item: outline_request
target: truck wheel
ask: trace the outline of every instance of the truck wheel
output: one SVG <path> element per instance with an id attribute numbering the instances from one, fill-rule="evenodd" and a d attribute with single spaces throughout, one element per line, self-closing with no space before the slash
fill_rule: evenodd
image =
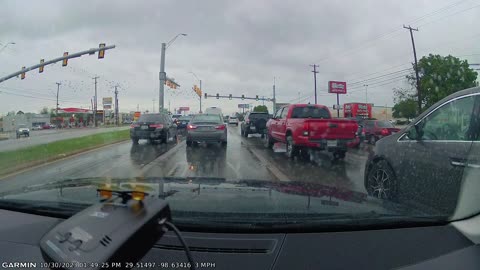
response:
<path id="1" fill-rule="evenodd" d="M 288 157 L 293 159 L 298 153 L 298 147 L 293 144 L 293 140 L 292 136 L 287 136 L 286 141 L 286 152 Z"/>
<path id="2" fill-rule="evenodd" d="M 168 144 L 168 140 L 170 136 L 169 133 L 170 132 L 167 132 L 164 138 L 161 139 L 161 143 L 163 143 Z"/>
<path id="3" fill-rule="evenodd" d="M 305 148 L 301 150 L 300 153 L 301 158 L 306 161 L 310 161 L 310 154 L 308 149 L 306 148 Z"/>
<path id="4" fill-rule="evenodd" d="M 192 146 L 192 141 L 187 140 L 186 143 L 187 146 Z"/>
<path id="5" fill-rule="evenodd" d="M 243 134 L 245 138 L 248 138 L 248 131 L 246 130 L 244 130 Z"/>
<path id="6" fill-rule="evenodd" d="M 133 144 L 138 144 L 139 140 L 138 138 L 132 137 L 131 139 Z"/>
<path id="7" fill-rule="evenodd" d="M 345 158 L 346 152 L 344 151 L 336 151 L 338 152 L 334 152 L 333 155 L 333 159 L 336 160 L 340 160 Z"/>
<path id="8" fill-rule="evenodd" d="M 264 146 L 269 149 L 271 149 L 273 147 L 274 143 L 273 137 L 272 139 L 271 136 L 267 133 L 266 135 L 265 133 L 263 140 L 264 138 Z"/>

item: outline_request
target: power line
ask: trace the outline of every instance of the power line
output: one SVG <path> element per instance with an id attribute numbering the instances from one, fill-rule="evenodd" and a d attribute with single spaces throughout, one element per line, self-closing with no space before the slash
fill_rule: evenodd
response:
<path id="1" fill-rule="evenodd" d="M 389 31 L 374 37 L 368 40 L 367 40 L 361 45 L 357 47 L 346 50 L 342 52 L 338 52 L 333 54 L 330 55 L 332 56 L 325 57 L 316 62 L 322 62 L 327 60 L 330 59 L 335 56 L 335 57 L 344 56 L 354 52 L 360 49 L 364 49 L 365 48 L 373 45 L 375 40 L 376 41 L 385 37 L 390 37 L 390 38 L 394 36 L 399 35 L 401 28 L 396 28 Z M 458 1 L 436 10 L 428 14 L 424 15 L 409 22 L 407 23 L 411 23 L 421 21 L 426 19 L 427 18 L 435 15 L 451 8 L 460 4 L 465 1 Z M 397 33 L 398 31 L 398 34 L 394 35 L 393 34 Z"/>
<path id="2" fill-rule="evenodd" d="M 4 94 L 18 96 L 22 97 L 38 99 L 52 101 L 56 101 L 56 99 L 51 98 L 47 98 L 35 96 L 28 95 L 15 93 L 10 92 L 7 90 L 8 91 L 2 90 L 0 90 L 0 94 Z M 68 100 L 58 100 L 67 103 L 85 104 L 86 103 L 73 101 Z M 3 87 L 0 89 L 4 89 Z"/>
<path id="3" fill-rule="evenodd" d="M 379 76 L 366 79 L 358 81 L 351 83 L 349 83 L 350 87 L 352 85 L 358 84 L 362 84 L 363 83 L 372 81 L 385 77 L 398 74 L 399 73 L 405 73 L 405 71 L 411 71 L 411 68 L 406 68 L 408 69 L 404 69 L 389 73 L 385 74 Z"/>

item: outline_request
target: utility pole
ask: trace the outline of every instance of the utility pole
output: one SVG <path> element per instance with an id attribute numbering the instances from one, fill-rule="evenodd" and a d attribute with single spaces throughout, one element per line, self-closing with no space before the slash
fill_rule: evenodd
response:
<path id="1" fill-rule="evenodd" d="M 368 84 L 364 84 L 365 90 L 365 94 L 366 100 L 365 98 L 365 103 L 368 104 Z"/>
<path id="2" fill-rule="evenodd" d="M 137 104 L 137 111 L 139 111 L 139 104 Z"/>
<path id="3" fill-rule="evenodd" d="M 266 104 L 265 103 L 265 96 L 262 96 L 263 100 L 262 98 L 262 105 Z"/>
<path id="4" fill-rule="evenodd" d="M 59 96 L 59 88 L 61 84 L 60 82 L 56 82 L 57 86 L 56 102 L 56 113 L 58 116 L 59 101 L 58 102 Z"/>
<path id="5" fill-rule="evenodd" d="M 200 109 L 199 113 L 202 113 L 202 95 L 199 96 L 199 101 Z M 202 94 L 202 80 L 199 80 L 200 93 L 201 92 Z"/>
<path id="6" fill-rule="evenodd" d="M 98 109 L 97 104 L 97 80 L 99 77 L 97 76 L 92 79 L 94 79 L 95 87 L 94 105 L 94 110 L 93 114 L 94 118 L 94 125 L 95 127 L 99 126 L 97 124 L 97 116 L 96 118 L 97 111 L 97 107 Z"/>
<path id="7" fill-rule="evenodd" d="M 152 112 L 155 113 L 154 109 L 155 107 L 155 99 L 152 99 Z"/>
<path id="8" fill-rule="evenodd" d="M 117 127 L 119 124 L 119 117 L 118 113 L 119 115 L 118 102 L 118 93 L 117 86 L 115 86 L 115 93 L 114 91 L 115 95 L 115 123 Z"/>
<path id="9" fill-rule="evenodd" d="M 319 72 L 315 69 L 320 66 L 318 65 L 312 64 L 314 65 L 309 65 L 313 67 L 313 71 L 312 71 L 314 75 L 314 84 L 315 100 L 315 104 L 317 104 L 317 83 L 316 74 Z"/>
<path id="10" fill-rule="evenodd" d="M 170 112 L 170 99 L 168 103 L 169 104 L 168 108 L 168 112 Z"/>
<path id="11" fill-rule="evenodd" d="M 276 92 L 275 85 L 276 79 L 274 76 L 273 85 L 273 114 L 277 113 L 276 112 L 276 97 L 275 99 Z"/>
<path id="12" fill-rule="evenodd" d="M 166 80 L 165 63 L 165 59 L 166 43 L 162 43 L 161 52 L 161 56 L 160 69 L 159 78 L 160 82 L 159 89 L 159 113 L 162 112 L 162 111 L 164 107 L 164 85 Z"/>
<path id="13" fill-rule="evenodd" d="M 421 100 L 421 94 L 420 85 L 419 74 L 417 58 L 415 45 L 414 40 L 413 31 L 418 31 L 418 28 L 415 29 L 410 26 L 406 27 L 404 24 L 403 28 L 408 29 L 410 32 L 413 50 L 414 56 L 415 65 L 416 83 L 417 92 L 418 102 L 418 114 L 422 113 L 421 112 L 422 107 Z"/>

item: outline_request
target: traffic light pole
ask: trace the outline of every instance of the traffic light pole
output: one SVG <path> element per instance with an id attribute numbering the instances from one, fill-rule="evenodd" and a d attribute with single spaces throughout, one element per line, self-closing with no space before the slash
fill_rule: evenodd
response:
<path id="1" fill-rule="evenodd" d="M 166 78 L 165 67 L 165 57 L 166 47 L 166 43 L 162 43 L 161 54 L 160 70 L 159 77 L 159 84 L 160 82 L 159 89 L 159 113 L 163 112 L 164 104 L 164 86 Z"/>
<path id="2" fill-rule="evenodd" d="M 200 110 L 199 114 L 200 113 L 202 113 L 202 95 L 199 95 Z M 202 80 L 199 80 L 200 91 L 202 88 Z"/>
<path id="3" fill-rule="evenodd" d="M 234 96 L 212 95 L 208 95 L 206 92 L 204 95 L 205 98 L 209 97 L 214 98 L 223 98 L 234 99 L 251 100 L 260 101 L 275 102 L 275 99 L 266 98 L 262 97 L 263 98 L 249 97 Z"/>
<path id="4" fill-rule="evenodd" d="M 34 65 L 13 73 L 11 74 L 0 78 L 0 83 L 27 72 L 34 70 L 40 67 L 49 65 L 68 59 L 80 57 L 87 54 L 92 55 L 99 51 L 112 49 L 115 48 L 115 45 L 111 45 L 106 47 L 98 48 L 94 48 L 76 53 L 71 54 L 50 60 L 44 62 L 39 64 Z"/>

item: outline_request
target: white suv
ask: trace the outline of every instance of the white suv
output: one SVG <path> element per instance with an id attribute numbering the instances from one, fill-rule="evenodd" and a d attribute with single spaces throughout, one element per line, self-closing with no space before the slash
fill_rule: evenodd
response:
<path id="1" fill-rule="evenodd" d="M 230 116 L 228 122 L 228 124 L 236 124 L 234 125 L 238 126 L 239 122 L 237 117 L 235 116 Z"/>

